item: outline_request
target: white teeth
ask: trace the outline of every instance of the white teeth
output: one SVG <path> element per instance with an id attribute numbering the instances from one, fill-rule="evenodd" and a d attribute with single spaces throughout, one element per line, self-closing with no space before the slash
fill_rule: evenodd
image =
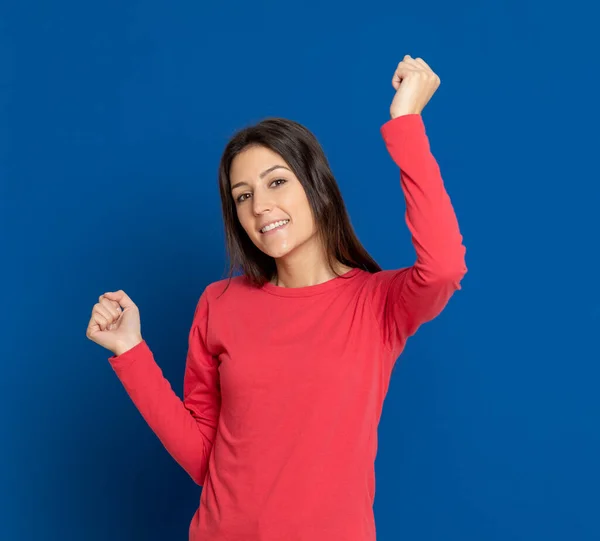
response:
<path id="1" fill-rule="evenodd" d="M 288 223 L 290 221 L 286 219 L 287 220 L 283 220 L 275 222 L 266 226 L 261 229 L 261 233 L 265 233 L 275 228 Z"/>

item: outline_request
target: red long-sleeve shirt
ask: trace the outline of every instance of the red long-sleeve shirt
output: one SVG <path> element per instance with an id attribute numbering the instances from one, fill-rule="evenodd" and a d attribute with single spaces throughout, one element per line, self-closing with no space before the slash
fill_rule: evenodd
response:
<path id="1" fill-rule="evenodd" d="M 141 414 L 172 456 L 203 489 L 189 532 L 189 541 L 374 541 L 376 537 L 373 509 L 375 489 L 374 466 L 377 447 L 377 429 L 393 365 L 410 337 L 420 325 L 439 315 L 466 274 L 465 250 L 453 208 L 431 150 L 421 115 L 400 116 L 385 123 L 380 130 L 391 156 L 400 169 L 400 180 L 406 203 L 406 220 L 417 253 L 416 263 L 410 267 L 371 273 L 355 268 L 340 277 L 311 287 L 287 288 L 267 284 L 260 288 L 251 287 L 243 277 L 236 277 L 222 296 L 227 280 L 210 283 L 201 295 L 192 321 L 185 372 L 183 401 L 174 393 L 145 341 L 118 356 L 110 357 L 109 361 Z"/>

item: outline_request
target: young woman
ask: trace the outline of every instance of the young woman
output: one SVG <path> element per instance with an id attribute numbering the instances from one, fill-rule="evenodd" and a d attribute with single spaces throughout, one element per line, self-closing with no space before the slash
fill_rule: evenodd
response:
<path id="1" fill-rule="evenodd" d="M 138 308 L 124 290 L 104 293 L 93 308 L 87 338 L 114 352 L 109 361 L 130 397 L 166 449 L 203 490 L 189 530 L 190 541 L 374 541 L 376 537 L 373 509 L 375 489 L 374 466 L 377 447 L 377 429 L 393 366 L 411 334 L 442 311 L 466 272 L 465 251 L 457 221 L 426 135 L 421 112 L 441 82 L 424 60 L 406 55 L 397 67 L 391 81 L 396 92 L 390 108 L 391 118 L 380 129 L 387 148 L 400 171 L 400 182 L 406 202 L 406 219 L 417 254 L 414 266 L 382 271 L 354 235 L 338 187 L 321 148 L 311 132 L 298 123 L 279 118 L 267 119 L 236 134 L 225 148 L 220 167 L 220 188 L 231 271 L 229 278 L 207 285 L 199 299 L 190 330 L 182 402 L 164 377 L 142 335 Z"/>

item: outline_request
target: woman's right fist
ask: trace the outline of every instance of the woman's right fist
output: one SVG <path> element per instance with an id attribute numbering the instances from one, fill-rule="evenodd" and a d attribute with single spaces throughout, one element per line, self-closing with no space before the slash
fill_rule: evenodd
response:
<path id="1" fill-rule="evenodd" d="M 142 341 L 139 309 L 124 291 L 120 290 L 116 292 L 107 292 L 99 297 L 99 302 L 94 305 L 86 333 L 89 339 L 109 350 L 118 356 L 138 344 Z"/>

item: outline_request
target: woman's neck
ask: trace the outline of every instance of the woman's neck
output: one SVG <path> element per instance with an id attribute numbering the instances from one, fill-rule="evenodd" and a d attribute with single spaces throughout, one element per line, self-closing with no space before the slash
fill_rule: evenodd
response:
<path id="1" fill-rule="evenodd" d="M 288 254 L 285 258 L 276 259 L 277 271 L 271 282 L 275 285 L 288 288 L 295 288 L 316 285 L 327 281 L 352 269 L 336 260 L 333 270 L 332 270 L 324 253 L 307 253 L 307 251 L 299 251 L 295 253 Z"/>

